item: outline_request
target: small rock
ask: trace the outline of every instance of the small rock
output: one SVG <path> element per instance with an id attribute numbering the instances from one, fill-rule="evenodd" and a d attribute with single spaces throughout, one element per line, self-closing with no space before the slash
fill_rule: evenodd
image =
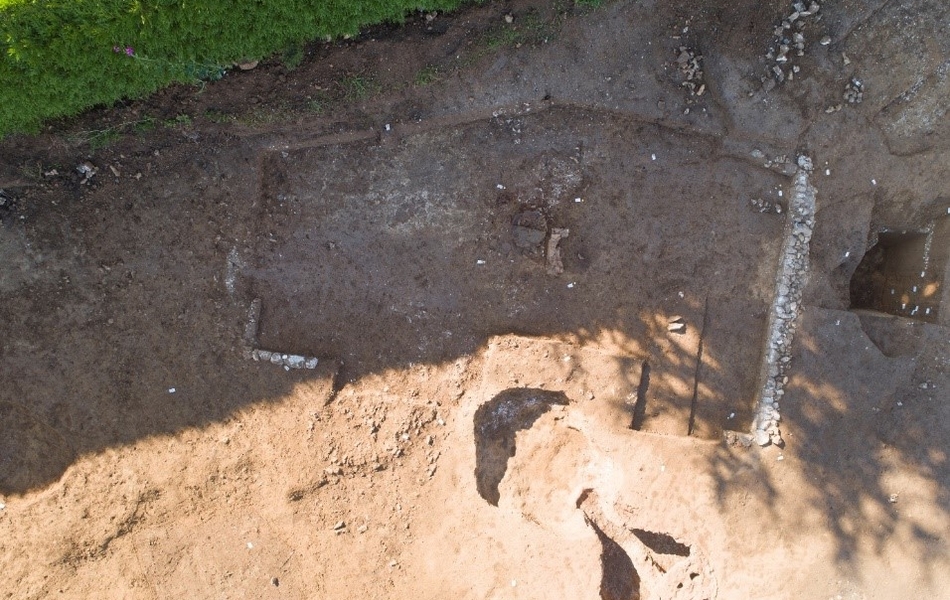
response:
<path id="1" fill-rule="evenodd" d="M 279 585 L 279 579 L 276 577 L 272 577 L 271 579 L 271 583 L 274 587 L 278 587 Z"/>
<path id="2" fill-rule="evenodd" d="M 893 503 L 897 503 L 899 495 L 896 493 L 890 495 L 888 499 L 890 503 L 895 504 Z"/>
<path id="3" fill-rule="evenodd" d="M 505 22 L 509 24 L 513 23 L 514 19 L 513 15 L 509 13 L 504 16 L 504 18 Z"/>
<path id="4" fill-rule="evenodd" d="M 831 41 L 832 41 L 830 36 L 824 36 L 819 42 L 822 46 L 826 46 L 830 45 Z"/>
<path id="5" fill-rule="evenodd" d="M 342 521 L 339 521 L 334 525 L 333 530 L 338 531 L 342 530 L 346 527 L 345 522 L 341 520 Z"/>
<path id="6" fill-rule="evenodd" d="M 687 328 L 685 320 L 683 317 L 676 316 L 669 320 L 667 328 L 669 333 L 684 334 Z"/>
<path id="7" fill-rule="evenodd" d="M 253 60 L 254 61 L 249 61 L 236 64 L 240 70 L 245 71 L 253 70 L 255 68 L 259 65 L 259 61 Z"/>

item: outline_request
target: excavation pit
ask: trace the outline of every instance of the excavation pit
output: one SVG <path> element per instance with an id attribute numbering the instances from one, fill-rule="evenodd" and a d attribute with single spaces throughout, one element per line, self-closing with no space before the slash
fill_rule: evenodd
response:
<path id="1" fill-rule="evenodd" d="M 950 242 L 950 219 L 943 218 L 922 230 L 913 231 L 885 229 L 878 234 L 877 241 L 864 256 L 851 279 L 850 292 L 852 309 L 868 310 L 931 323 L 946 323 L 947 319 L 941 310 L 947 295 L 946 283 Z"/>
<path id="2" fill-rule="evenodd" d="M 789 179 L 724 151 L 716 138 L 681 132 L 603 112 L 563 107 L 467 121 L 394 127 L 389 133 L 327 138 L 268 151 L 262 156 L 258 241 L 247 272 L 249 289 L 266 307 L 259 333 L 261 348 L 290 348 L 301 354 L 341 360 L 343 381 L 420 364 L 439 364 L 478 352 L 494 336 L 513 334 L 544 339 L 572 339 L 579 345 L 609 341 L 617 356 L 635 366 L 616 387 L 630 390 L 616 401 L 628 427 L 645 432 L 718 439 L 724 429 L 744 429 L 752 423 L 758 362 L 774 288 L 785 216 L 751 210 L 748 197 L 777 196 Z M 607 382 L 583 390 L 604 397 Z M 650 362 L 650 377 L 641 379 L 640 364 Z M 533 377 L 516 385 L 533 386 L 543 380 Z M 554 233 L 570 231 L 551 244 Z"/>

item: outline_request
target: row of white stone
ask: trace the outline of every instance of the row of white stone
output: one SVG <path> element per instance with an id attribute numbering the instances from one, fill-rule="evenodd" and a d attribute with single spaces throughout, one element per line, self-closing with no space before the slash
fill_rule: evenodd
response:
<path id="1" fill-rule="evenodd" d="M 282 366 L 286 369 L 315 369 L 319 362 L 318 358 L 314 357 L 266 350 L 257 348 L 257 337 L 262 303 L 260 299 L 254 299 L 251 304 L 248 313 L 248 318 L 244 333 L 244 346 L 245 356 L 251 360 L 269 363 Z"/>
<path id="2" fill-rule="evenodd" d="M 809 246 L 815 223 L 815 203 L 816 189 L 809 184 L 809 175 L 812 168 L 811 159 L 801 155 L 798 159 L 798 170 L 794 176 L 792 193 L 784 231 L 782 251 L 776 283 L 775 295 L 768 321 L 766 343 L 763 356 L 756 413 L 753 422 L 752 433 L 757 444 L 764 446 L 771 444 L 783 445 L 780 428 L 780 404 L 788 378 L 787 373 L 791 360 L 791 347 L 794 336 L 809 268 Z"/>

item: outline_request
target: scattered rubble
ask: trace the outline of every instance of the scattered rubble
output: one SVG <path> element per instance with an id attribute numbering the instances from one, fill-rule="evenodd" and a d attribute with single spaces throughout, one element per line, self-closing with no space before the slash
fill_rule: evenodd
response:
<path id="1" fill-rule="evenodd" d="M 750 205 L 761 213 L 769 213 L 780 214 L 784 211 L 781 203 L 768 200 L 764 200 L 760 198 L 750 198 Z"/>
<path id="2" fill-rule="evenodd" d="M 809 184 L 809 174 L 813 167 L 810 158 L 801 155 L 797 161 L 799 169 L 794 177 L 792 198 L 790 202 L 774 299 L 768 321 L 766 342 L 760 375 L 760 389 L 752 431 L 756 443 L 764 447 L 771 443 L 781 446 L 783 442 L 779 427 L 780 416 L 779 405 L 788 381 L 787 372 L 790 364 L 791 346 L 796 328 L 808 271 L 809 245 L 815 222 L 815 188 Z"/>
<path id="3" fill-rule="evenodd" d="M 85 184 L 98 172 L 98 168 L 97 168 L 90 162 L 86 161 L 77 166 L 76 170 L 83 178 L 80 183 Z"/>
<path id="4" fill-rule="evenodd" d="M 685 79 L 680 85 L 689 91 L 690 96 L 702 96 L 706 90 L 706 84 L 704 81 L 704 72 L 702 68 L 702 64 L 703 56 L 698 51 L 687 46 L 678 46 L 676 64 L 683 75 Z"/>
<path id="5" fill-rule="evenodd" d="M 812 2 L 806 6 L 804 2 L 799 1 L 794 3 L 792 12 L 776 26 L 773 32 L 773 42 L 765 56 L 770 65 L 769 78 L 763 78 L 763 84 L 768 89 L 784 82 L 793 80 L 800 71 L 800 65 L 794 64 L 795 58 L 804 56 L 806 47 L 805 27 L 807 18 L 818 14 L 821 6 L 816 2 Z M 825 39 L 829 44 L 831 39 L 826 36 L 819 42 L 826 46 Z"/>

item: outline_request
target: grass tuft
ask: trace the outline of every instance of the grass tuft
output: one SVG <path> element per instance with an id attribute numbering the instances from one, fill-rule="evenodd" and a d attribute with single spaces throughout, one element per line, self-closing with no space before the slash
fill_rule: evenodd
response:
<path id="1" fill-rule="evenodd" d="M 279 0 L 240 2 L 232 0 L 45 0 L 0 0 L 0 137 L 13 132 L 35 132 L 47 120 L 71 115 L 95 105 L 107 105 L 121 99 L 143 96 L 174 82 L 209 82 L 225 77 L 231 65 L 240 59 L 261 58 L 278 52 L 287 69 L 299 65 L 304 56 L 303 41 L 357 34 L 361 27 L 382 22 L 402 22 L 409 10 L 444 11 L 458 7 L 463 0 Z M 374 88 L 353 82 L 352 95 L 369 95 Z"/>

